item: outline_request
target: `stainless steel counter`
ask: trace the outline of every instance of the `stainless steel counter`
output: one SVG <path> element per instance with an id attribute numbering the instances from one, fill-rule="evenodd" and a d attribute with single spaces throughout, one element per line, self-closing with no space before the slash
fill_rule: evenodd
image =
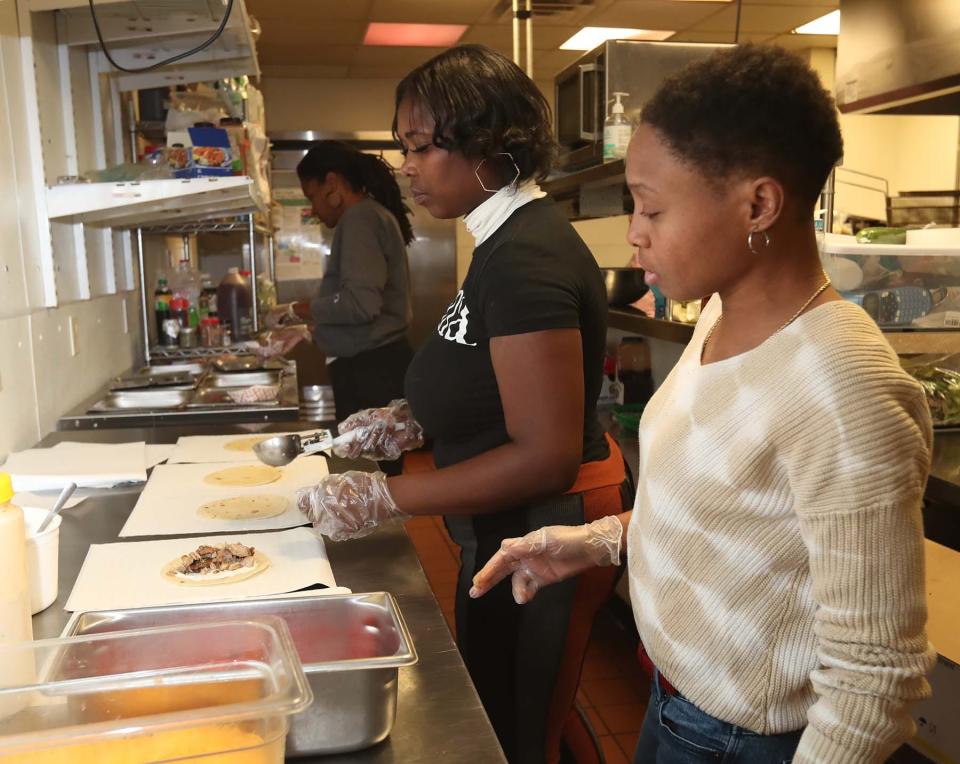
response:
<path id="1" fill-rule="evenodd" d="M 350 754 L 296 759 L 334 764 L 438 764 L 506 762 L 406 532 L 398 525 L 356 541 L 326 544 L 337 582 L 358 592 L 387 591 L 394 594 L 412 635 L 420 659 L 417 665 L 400 670 L 397 718 L 390 738 L 373 748 Z M 64 512 L 60 535 L 59 600 L 33 619 L 35 639 L 59 635 L 69 616 L 63 608 L 90 544 L 114 542 L 139 495 L 139 489 L 100 491 L 79 505 Z M 40 445 L 48 446 L 64 440 L 107 443 L 144 439 L 149 443 L 171 443 L 181 435 L 265 432 L 313 428 L 310 423 L 263 426 L 161 427 L 50 433 Z M 329 463 L 332 472 L 348 469 L 369 469 L 372 463 L 333 459 Z"/>

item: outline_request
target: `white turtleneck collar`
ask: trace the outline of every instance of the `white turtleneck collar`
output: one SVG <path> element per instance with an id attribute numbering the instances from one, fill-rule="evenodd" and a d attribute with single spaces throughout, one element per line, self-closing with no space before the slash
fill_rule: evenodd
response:
<path id="1" fill-rule="evenodd" d="M 547 196 L 534 180 L 526 180 L 518 186 L 508 185 L 500 189 L 464 217 L 464 223 L 475 239 L 476 246 L 480 245 L 502 225 L 515 210 L 532 201 Z"/>

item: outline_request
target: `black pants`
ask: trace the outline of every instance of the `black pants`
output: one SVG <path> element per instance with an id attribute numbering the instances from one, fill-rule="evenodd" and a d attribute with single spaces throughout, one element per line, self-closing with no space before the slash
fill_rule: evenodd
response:
<path id="1" fill-rule="evenodd" d="M 385 406 L 392 400 L 404 397 L 404 376 L 414 353 L 406 337 L 399 340 L 350 357 L 339 357 L 328 365 L 336 408 L 336 418 L 338 424 L 352 414 L 362 409 Z M 395 462 L 381 462 L 381 469 L 389 475 L 398 474 L 402 466 L 402 459 Z"/>
<path id="2" fill-rule="evenodd" d="M 470 599 L 468 593 L 473 576 L 499 548 L 504 538 L 521 536 L 546 525 L 581 525 L 585 520 L 582 495 L 569 493 L 524 508 L 483 515 L 445 517 L 445 523 L 452 539 L 461 547 L 461 566 L 456 593 L 455 612 L 458 647 L 508 760 L 512 764 L 544 764 L 550 708 L 561 666 L 577 590 L 577 580 L 573 579 L 544 588 L 530 603 L 520 606 L 513 601 L 509 576 L 480 599 Z"/>

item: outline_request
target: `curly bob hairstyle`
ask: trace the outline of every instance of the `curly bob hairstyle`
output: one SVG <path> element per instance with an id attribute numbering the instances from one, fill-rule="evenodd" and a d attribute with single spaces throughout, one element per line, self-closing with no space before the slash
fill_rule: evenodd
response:
<path id="1" fill-rule="evenodd" d="M 801 201 L 814 205 L 831 169 L 842 157 L 843 143 L 833 99 L 810 67 L 798 57 L 777 47 L 746 44 L 716 52 L 666 79 L 652 98 L 644 105 L 640 120 L 656 129 L 676 155 L 699 170 L 707 178 L 717 182 L 746 172 L 773 176 Z"/>
<path id="2" fill-rule="evenodd" d="M 447 50 L 410 72 L 397 86 L 393 132 L 398 141 L 396 111 L 404 99 L 409 99 L 434 119 L 433 144 L 447 150 L 458 150 L 468 157 L 489 158 L 503 152 L 510 153 L 520 172 L 518 180 L 544 179 L 551 169 L 555 152 L 550 109 L 544 97 L 535 84 L 517 65 L 496 51 L 481 45 L 462 45 Z"/>

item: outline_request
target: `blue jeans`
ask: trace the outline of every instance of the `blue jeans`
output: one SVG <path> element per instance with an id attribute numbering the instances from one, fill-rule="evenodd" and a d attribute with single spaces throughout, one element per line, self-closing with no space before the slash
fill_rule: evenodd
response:
<path id="1" fill-rule="evenodd" d="M 634 758 L 634 764 L 790 764 L 803 730 L 774 735 L 761 735 L 710 716 L 681 695 L 672 696 L 667 694 L 654 679 L 651 695 Z"/>

